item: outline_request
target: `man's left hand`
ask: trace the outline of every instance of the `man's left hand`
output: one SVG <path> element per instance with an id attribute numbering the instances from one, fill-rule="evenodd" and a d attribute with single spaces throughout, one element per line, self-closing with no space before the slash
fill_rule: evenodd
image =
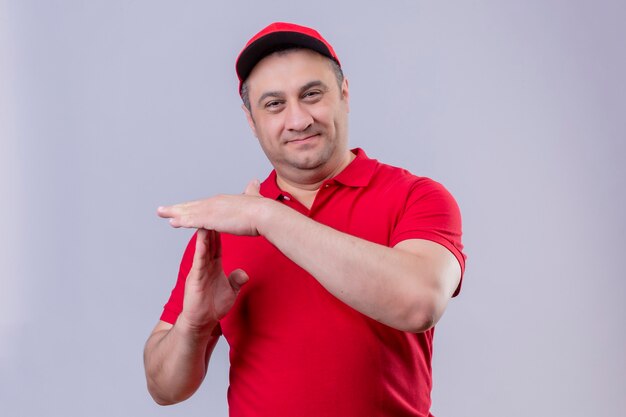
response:
<path id="1" fill-rule="evenodd" d="M 160 217 L 169 219 L 170 225 L 177 228 L 181 227 L 188 228 L 201 228 L 238 235 L 258 236 L 259 232 L 256 225 L 258 217 L 270 201 L 262 197 L 259 192 L 260 184 L 258 180 L 253 180 L 247 186 L 244 193 L 240 195 L 220 195 L 205 199 L 168 206 L 162 206 L 157 209 L 157 213 Z"/>

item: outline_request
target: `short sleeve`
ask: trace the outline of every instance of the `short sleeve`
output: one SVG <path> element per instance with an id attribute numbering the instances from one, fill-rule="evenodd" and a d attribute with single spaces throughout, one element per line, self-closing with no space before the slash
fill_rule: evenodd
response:
<path id="1" fill-rule="evenodd" d="M 160 319 L 171 324 L 174 324 L 182 310 L 183 306 L 184 291 L 186 279 L 192 266 L 195 249 L 197 233 L 194 233 L 187 245 L 182 258 L 179 269 L 178 276 L 175 286 L 171 292 L 170 298 L 165 305 Z"/>
<path id="2" fill-rule="evenodd" d="M 410 239 L 423 239 L 433 241 L 447 248 L 458 260 L 461 270 L 461 280 L 464 274 L 466 256 L 463 252 L 463 246 L 461 241 L 462 233 L 462 226 L 460 210 L 454 198 L 443 185 L 428 178 L 418 177 L 411 188 L 407 198 L 403 212 L 391 235 L 390 246 L 394 246 L 402 241 Z M 455 297 L 460 291 L 461 283 L 454 293 Z"/>

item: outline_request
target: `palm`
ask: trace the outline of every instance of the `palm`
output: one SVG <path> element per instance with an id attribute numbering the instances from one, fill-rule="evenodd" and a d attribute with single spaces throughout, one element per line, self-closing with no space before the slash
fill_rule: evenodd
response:
<path id="1" fill-rule="evenodd" d="M 194 256 L 193 264 L 187 279 L 184 298 L 184 309 L 187 320 L 194 325 L 201 327 L 219 320 L 225 316 L 232 306 L 238 293 L 238 283 L 233 280 L 233 275 L 230 280 L 223 272 L 221 260 L 221 251 L 219 233 L 211 230 L 199 229 L 197 234 L 196 249 Z M 245 277 L 244 273 L 241 278 Z"/>

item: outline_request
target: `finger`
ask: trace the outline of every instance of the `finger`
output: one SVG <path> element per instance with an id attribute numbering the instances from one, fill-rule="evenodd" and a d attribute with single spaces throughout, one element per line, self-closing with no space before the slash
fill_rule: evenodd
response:
<path id="1" fill-rule="evenodd" d="M 174 216 L 173 210 L 175 206 L 159 206 L 157 209 L 157 215 L 162 218 L 170 218 Z"/>
<path id="2" fill-rule="evenodd" d="M 249 279 L 249 277 L 245 271 L 241 269 L 237 269 L 232 271 L 228 278 L 230 284 L 233 290 L 237 293 L 241 288 Z"/>
<path id="3" fill-rule="evenodd" d="M 212 230 L 208 230 L 210 245 L 210 249 L 209 247 L 211 259 L 215 259 L 221 257 L 221 241 L 220 236 L 218 231 Z"/>
<path id="4" fill-rule="evenodd" d="M 208 249 L 209 245 L 208 231 L 204 229 L 198 229 L 195 236 L 196 240 L 195 248 L 194 257 L 192 265 L 197 268 L 202 268 L 205 263 L 204 259 Z"/>
<path id="5" fill-rule="evenodd" d="M 260 182 L 258 179 L 254 179 L 248 183 L 244 192 L 245 195 L 256 196 L 261 196 L 260 191 Z"/>
<path id="6" fill-rule="evenodd" d="M 163 218 L 170 218 L 181 215 L 183 213 L 196 205 L 198 201 L 189 201 L 191 202 L 186 202 L 168 206 L 159 206 L 157 209 L 157 215 Z"/>
<path id="7" fill-rule="evenodd" d="M 205 227 L 201 222 L 197 221 L 194 210 L 197 205 L 197 202 L 188 202 L 169 206 L 162 206 L 157 209 L 157 213 L 160 217 L 168 219 L 171 226 L 175 228 L 195 228 L 197 229 Z"/>
<path id="8" fill-rule="evenodd" d="M 172 206 L 159 206 L 157 209 L 157 215 L 162 218 L 169 219 L 169 224 L 173 227 L 178 228 L 182 226 L 182 222 L 181 220 L 183 205 L 174 205 Z"/>

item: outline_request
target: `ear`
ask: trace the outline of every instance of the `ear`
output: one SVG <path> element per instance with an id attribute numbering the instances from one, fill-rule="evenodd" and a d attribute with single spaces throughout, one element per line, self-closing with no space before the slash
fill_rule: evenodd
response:
<path id="1" fill-rule="evenodd" d="M 345 102 L 346 107 L 346 111 L 349 112 L 349 86 L 348 79 L 344 77 L 343 81 L 342 82 L 341 93 L 341 97 Z"/>
<path id="2" fill-rule="evenodd" d="M 241 107 L 244 112 L 246 116 L 246 118 L 254 136 L 258 138 L 256 130 L 256 126 L 253 118 L 250 111 L 243 103 Z"/>

